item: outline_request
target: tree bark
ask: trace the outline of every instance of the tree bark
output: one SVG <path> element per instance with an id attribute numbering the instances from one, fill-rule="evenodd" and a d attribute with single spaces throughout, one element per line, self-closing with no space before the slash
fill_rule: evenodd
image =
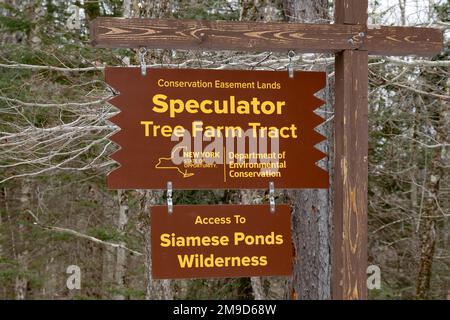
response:
<path id="1" fill-rule="evenodd" d="M 314 299 L 331 299 L 331 283 L 330 248 L 331 235 L 329 219 L 332 205 L 330 195 L 332 191 L 325 189 L 308 189 L 306 190 L 292 190 L 285 192 L 293 207 L 292 224 L 293 241 L 295 249 L 295 255 L 293 277 L 288 281 L 287 290 L 284 297 L 303 300 Z M 286 20 L 294 22 L 319 22 L 328 19 L 328 0 L 283 0 L 283 7 Z M 332 139 L 332 130 L 331 121 L 327 125 L 323 125 L 316 130 L 327 137 L 327 141 L 321 145 L 319 149 L 329 156 L 322 162 L 322 166 L 331 173 L 332 162 L 330 146 Z M 330 94 L 332 86 L 328 86 L 325 93 L 327 104 L 324 110 L 328 111 L 332 110 L 331 105 L 332 94 Z"/>
<path id="2" fill-rule="evenodd" d="M 8 203 L 8 189 L 5 185 L 1 190 L 0 197 L 0 204 L 2 204 L 2 210 L 4 210 L 4 212 L 0 212 L 0 230 L 8 230 L 6 224 L 6 220 L 4 223 L 3 214 L 4 213 L 6 218 L 8 215 L 9 208 Z M 0 257 L 7 257 L 6 253 L 3 247 L 3 244 L 6 243 L 6 235 L 4 234 L 0 234 Z M 2 287 L 0 294 L 0 299 L 2 300 L 6 300 L 7 294 L 7 287 L 6 285 Z"/>
<path id="3" fill-rule="evenodd" d="M 42 289 L 42 298 L 45 299 L 55 299 L 56 296 L 57 298 L 58 290 L 58 272 L 57 267 L 55 261 L 54 252 L 52 251 L 49 256 L 46 260 L 47 260 L 45 268 L 45 273 L 47 277 L 47 280 L 44 285 Z"/>
<path id="4" fill-rule="evenodd" d="M 328 20 L 329 16 L 328 11 L 328 0 L 283 0 L 283 12 L 286 20 L 290 22 L 305 23 L 320 23 Z"/>
<path id="5" fill-rule="evenodd" d="M 261 277 L 250 277 L 254 300 L 267 300 L 267 290 L 264 289 L 264 283 L 266 282 L 265 278 Z M 262 201 L 263 192 L 256 190 L 240 190 L 240 204 L 244 205 L 253 204 L 260 204 Z"/>
<path id="6" fill-rule="evenodd" d="M 117 248 L 115 265 L 114 276 L 115 283 L 117 292 L 114 296 L 114 300 L 124 300 L 125 298 L 123 291 L 125 288 L 125 280 L 127 268 L 127 251 L 123 248 Z M 117 224 L 117 227 L 120 235 L 123 236 L 125 235 L 125 230 L 128 224 L 129 215 L 128 197 L 126 192 L 121 190 L 118 191 L 119 213 Z M 119 243 L 124 246 L 127 245 L 122 239 Z"/>
<path id="7" fill-rule="evenodd" d="M 170 280 L 154 280 L 152 276 L 151 253 L 152 253 L 151 240 L 151 217 L 150 213 L 151 207 L 157 204 L 160 204 L 163 197 L 163 191 L 156 191 L 140 190 L 141 197 L 140 204 L 140 216 L 139 218 L 140 224 L 139 228 L 144 239 L 145 251 L 145 269 L 147 282 L 146 291 L 146 299 L 157 300 L 161 300 L 174 299 L 174 292 L 173 292 Z"/>
<path id="8" fill-rule="evenodd" d="M 417 96 L 415 103 L 416 107 L 414 121 L 410 151 L 411 156 L 410 161 L 410 167 L 415 167 L 411 171 L 410 175 L 411 181 L 411 193 L 410 197 L 411 203 L 411 207 L 412 211 L 415 211 L 417 206 L 418 200 L 417 178 L 416 180 L 418 168 L 417 161 L 417 157 L 418 147 L 417 142 L 419 138 L 418 134 L 420 123 L 421 110 L 419 98 Z"/>
<path id="9" fill-rule="evenodd" d="M 273 3 L 262 0 L 255 1 L 241 0 L 240 3 L 241 8 L 240 15 L 240 21 L 273 21 L 277 20 L 277 14 L 276 1 Z M 264 285 L 267 279 L 260 277 L 250 277 L 253 294 L 255 300 L 263 300 L 267 299 L 268 288 L 266 291 Z M 240 204 L 247 205 L 257 203 L 261 203 L 264 193 L 263 191 L 255 190 L 242 190 L 239 192 Z"/>
<path id="10" fill-rule="evenodd" d="M 138 219 L 138 228 L 144 240 L 144 251 L 146 283 L 146 299 L 153 299 L 157 300 L 166 299 L 174 299 L 174 294 L 170 280 L 154 280 L 152 276 L 151 261 L 151 218 L 150 213 L 151 207 L 162 202 L 163 192 L 161 191 L 138 190 L 140 197 L 140 211 Z M 123 10 L 125 17 L 160 18 L 167 18 L 171 16 L 170 3 L 168 0 L 160 1 L 146 0 L 142 1 L 132 0 L 125 0 L 123 4 Z M 116 281 L 119 274 L 121 273 L 116 273 Z M 131 16 L 125 16 L 129 14 Z"/>
<path id="11" fill-rule="evenodd" d="M 2 205 L 4 210 L 7 211 L 8 211 L 7 202 L 7 188 L 3 186 L 0 192 L 0 202 Z M 2 234 L 0 237 L 0 257 L 2 257 L 4 256 L 3 247 L 3 243 Z M 0 230 L 3 229 L 3 220 L 2 213 L 0 213 Z"/>
<path id="12" fill-rule="evenodd" d="M 240 14 L 239 19 L 242 21 L 274 21 L 279 20 L 279 10 L 278 8 L 281 0 L 277 0 L 273 1 L 269 0 L 239 0 L 240 8 Z"/>
<path id="13" fill-rule="evenodd" d="M 401 25 L 404 26 L 406 25 L 406 0 L 398 0 L 398 2 L 400 10 L 400 17 Z"/>
<path id="14" fill-rule="evenodd" d="M 15 294 L 16 300 L 24 300 L 27 298 L 27 294 L 28 280 L 26 276 L 26 273 L 28 269 L 28 244 L 26 238 L 26 226 L 24 222 L 28 216 L 28 213 L 26 211 L 30 209 L 31 201 L 31 182 L 27 179 L 23 179 L 21 182 L 21 188 L 20 205 L 21 215 L 19 218 L 18 233 L 17 231 L 18 238 L 18 242 L 16 246 L 17 253 L 16 260 L 18 264 L 19 268 L 19 273 L 16 277 L 15 282 Z"/>
<path id="15" fill-rule="evenodd" d="M 430 121 L 434 123 L 435 135 L 435 141 L 438 141 L 442 146 L 433 150 L 434 154 L 430 165 L 429 172 L 425 186 L 426 198 L 422 216 L 418 218 L 421 219 L 419 232 L 420 242 L 420 253 L 419 270 L 417 278 L 416 291 L 416 299 L 425 299 L 429 298 L 432 270 L 436 244 L 436 224 L 438 217 L 442 216 L 440 209 L 439 202 L 440 185 L 441 181 L 444 176 L 444 162 L 445 150 L 443 146 L 448 143 L 448 135 L 447 128 L 449 127 L 448 108 L 442 100 L 441 103 L 442 108 L 438 108 L 431 114 Z"/>
<path id="16" fill-rule="evenodd" d="M 130 18 L 132 15 L 132 1 L 130 0 L 124 0 L 123 3 L 123 17 L 126 18 Z"/>

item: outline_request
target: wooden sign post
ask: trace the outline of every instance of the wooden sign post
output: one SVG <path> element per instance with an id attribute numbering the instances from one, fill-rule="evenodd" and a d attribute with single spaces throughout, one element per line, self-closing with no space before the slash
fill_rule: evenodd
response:
<path id="1" fill-rule="evenodd" d="M 198 21 L 98 18 L 93 21 L 91 27 L 91 40 L 96 47 L 118 48 L 136 48 L 140 47 L 153 48 L 202 50 L 274 51 L 319 52 L 336 54 L 335 69 L 336 86 L 335 121 L 335 160 L 334 173 L 335 196 L 333 220 L 334 224 L 334 238 L 332 250 L 332 295 L 334 299 L 363 299 L 367 298 L 366 279 L 367 251 L 367 236 L 368 124 L 367 120 L 368 106 L 368 54 L 405 55 L 433 55 L 441 53 L 443 38 L 442 33 L 439 29 L 404 27 L 382 27 L 372 28 L 367 25 L 368 0 L 335 0 L 335 24 L 301 24 L 213 21 Z"/>

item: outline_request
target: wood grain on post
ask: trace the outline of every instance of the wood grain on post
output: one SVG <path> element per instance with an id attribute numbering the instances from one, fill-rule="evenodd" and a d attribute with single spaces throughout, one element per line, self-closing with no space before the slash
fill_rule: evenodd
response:
<path id="1" fill-rule="evenodd" d="M 293 50 L 299 53 L 336 53 L 343 50 L 358 49 L 366 50 L 371 54 L 406 55 L 410 54 L 431 55 L 442 50 L 442 32 L 436 29 L 401 27 L 382 27 L 368 30 L 366 25 L 352 25 L 343 23 L 335 24 L 312 24 L 217 21 L 146 19 L 129 19 L 100 17 L 92 21 L 90 27 L 92 44 L 96 47 L 105 48 L 136 48 L 140 47 L 166 49 L 207 50 L 265 51 L 282 52 Z M 359 36 L 362 31 L 365 35 L 364 39 Z M 360 0 L 358 0 L 354 8 L 358 7 Z"/>
<path id="2" fill-rule="evenodd" d="M 334 199 L 332 261 L 332 299 L 367 299 L 366 279 L 367 257 L 367 194 L 368 172 L 368 52 L 361 50 L 346 50 L 336 55 L 335 70 L 335 148 Z M 336 2 L 337 21 L 342 21 L 343 17 L 339 16 L 343 6 L 353 1 L 352 9 L 346 8 L 345 12 L 353 18 L 355 23 L 367 23 L 367 13 L 362 16 L 355 16 L 347 12 L 353 9 L 362 14 L 362 6 L 367 11 L 367 0 L 361 0 L 355 1 L 344 0 Z"/>
<path id="3" fill-rule="evenodd" d="M 363 40 L 361 45 L 359 47 L 360 50 L 366 50 L 371 55 L 390 55 L 403 56 L 407 55 L 426 56 L 432 56 L 440 53 L 443 49 L 443 32 L 438 29 L 411 27 L 380 27 L 378 28 L 368 29 Z"/>
<path id="4" fill-rule="evenodd" d="M 335 7 L 335 22 L 339 24 L 360 25 L 366 25 L 367 23 L 368 15 L 367 11 L 368 7 L 366 0 L 336 0 Z"/>

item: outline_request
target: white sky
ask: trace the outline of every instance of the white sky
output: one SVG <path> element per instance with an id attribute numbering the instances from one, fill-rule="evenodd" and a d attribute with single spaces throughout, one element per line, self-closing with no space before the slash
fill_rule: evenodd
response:
<path id="1" fill-rule="evenodd" d="M 433 4 L 443 3 L 449 0 L 407 0 L 405 8 L 406 15 L 406 25 L 427 25 L 430 21 L 430 14 L 432 14 L 429 9 L 433 7 Z M 368 23 L 388 25 L 401 25 L 401 12 L 399 4 L 399 0 L 378 0 L 380 7 L 376 11 L 377 14 L 383 13 L 383 20 L 379 21 L 370 21 Z M 371 7 L 369 12 L 371 12 L 373 7 Z M 372 15 L 372 19 L 377 17 Z M 373 0 L 368 1 L 372 4 Z"/>

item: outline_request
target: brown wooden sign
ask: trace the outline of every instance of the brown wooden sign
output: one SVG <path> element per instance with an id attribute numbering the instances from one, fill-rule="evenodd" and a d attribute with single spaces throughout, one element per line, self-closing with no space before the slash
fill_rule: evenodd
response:
<path id="1" fill-rule="evenodd" d="M 174 212 L 168 215 L 167 206 L 157 206 L 151 209 L 151 218 L 152 274 L 154 279 L 196 278 L 227 277 L 270 276 L 286 276 L 291 275 L 292 271 L 293 248 L 291 240 L 290 209 L 289 205 L 278 205 L 275 213 L 269 213 L 269 207 L 265 205 L 248 205 L 240 206 L 230 205 L 184 206 L 174 206 Z"/>
<path id="2" fill-rule="evenodd" d="M 141 76 L 139 68 L 106 68 L 106 82 L 120 93 L 110 101 L 122 111 L 110 120 L 122 129 L 110 138 L 122 148 L 111 157 L 120 163 L 120 167 L 108 175 L 109 188 L 132 189 L 165 189 L 168 181 L 172 181 L 174 189 L 218 189 L 267 188 L 272 180 L 277 188 L 327 188 L 329 184 L 327 172 L 317 166 L 316 162 L 326 156 L 314 147 L 325 138 L 314 130 L 324 120 L 313 112 L 324 102 L 313 95 L 325 86 L 327 76 L 322 72 L 295 72 L 294 77 L 290 79 L 287 72 L 219 70 L 150 69 L 146 76 Z"/>

